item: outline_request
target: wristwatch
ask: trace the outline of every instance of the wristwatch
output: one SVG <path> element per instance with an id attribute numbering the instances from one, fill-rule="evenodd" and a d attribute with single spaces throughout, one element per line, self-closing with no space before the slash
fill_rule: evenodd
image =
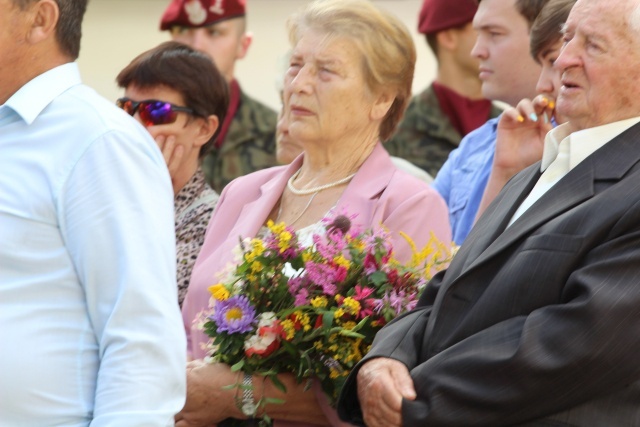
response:
<path id="1" fill-rule="evenodd" d="M 257 410 L 257 405 L 254 399 L 253 388 L 252 375 L 244 373 L 242 384 L 243 388 L 242 395 L 241 406 L 240 408 L 243 414 L 249 417 L 255 417 Z"/>

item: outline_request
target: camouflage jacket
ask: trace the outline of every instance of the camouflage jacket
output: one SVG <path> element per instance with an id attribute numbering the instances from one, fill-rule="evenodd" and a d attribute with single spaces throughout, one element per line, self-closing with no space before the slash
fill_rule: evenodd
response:
<path id="1" fill-rule="evenodd" d="M 453 126 L 446 115 L 442 112 L 436 95 L 431 85 L 421 93 L 413 97 L 397 130 L 390 140 L 384 144 L 390 155 L 406 159 L 435 177 L 448 157 L 449 153 L 459 145 L 462 136 Z M 487 120 L 497 116 L 503 111 L 494 105 Z"/>
<path id="2" fill-rule="evenodd" d="M 221 147 L 213 149 L 203 160 L 202 167 L 208 182 L 215 191 L 220 193 L 225 185 L 237 177 L 262 169 L 277 165 L 275 154 L 276 149 L 275 138 L 275 131 L 277 120 L 277 113 L 266 106 L 251 98 L 241 91 L 238 109 L 231 123 L 224 142 Z"/>

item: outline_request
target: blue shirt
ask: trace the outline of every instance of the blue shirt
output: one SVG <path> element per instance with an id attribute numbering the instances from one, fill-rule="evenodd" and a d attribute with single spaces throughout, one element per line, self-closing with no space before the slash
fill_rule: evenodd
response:
<path id="1" fill-rule="evenodd" d="M 443 166 L 438 173 L 432 185 L 442 195 L 448 206 L 453 239 L 457 245 L 461 245 L 473 226 L 483 194 L 488 182 L 492 166 L 496 142 L 498 117 L 488 121 L 483 125 L 463 138 L 458 148 L 452 151 Z"/>
<path id="2" fill-rule="evenodd" d="M 185 391 L 186 339 L 177 302 L 173 193 L 168 172 L 160 151 L 145 129 L 128 115 L 81 83 L 76 63 L 70 63 L 52 69 L 27 83 L 0 107 L 0 315 L 0 424 L 8 426 L 173 426 L 173 415 L 183 407 Z"/>

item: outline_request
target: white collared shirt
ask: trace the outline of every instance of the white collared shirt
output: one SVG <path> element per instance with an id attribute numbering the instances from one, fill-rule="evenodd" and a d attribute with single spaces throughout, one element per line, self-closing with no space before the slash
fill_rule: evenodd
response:
<path id="1" fill-rule="evenodd" d="M 186 341 L 177 302 L 173 200 L 170 179 L 160 150 L 143 127 L 82 83 L 75 62 L 57 67 L 31 80 L 0 107 L 0 341 L 0 426 L 158 426 L 173 425 L 173 416 L 184 404 L 185 384 Z"/>
<path id="2" fill-rule="evenodd" d="M 636 117 L 570 133 L 570 124 L 566 123 L 551 130 L 547 135 L 545 139 L 541 164 L 542 175 L 528 196 L 519 207 L 510 221 L 509 226 L 513 223 L 562 178 L 585 159 L 607 143 L 640 121 L 640 117 Z"/>

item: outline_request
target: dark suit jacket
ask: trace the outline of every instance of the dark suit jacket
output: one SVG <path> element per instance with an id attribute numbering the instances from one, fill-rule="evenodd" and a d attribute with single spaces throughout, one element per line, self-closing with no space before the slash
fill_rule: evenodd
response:
<path id="1" fill-rule="evenodd" d="M 480 219 L 447 270 L 432 279 L 417 309 L 382 328 L 366 360 L 376 357 L 391 357 L 408 365 L 418 396 L 415 401 L 403 401 L 403 424 L 410 426 L 500 426 L 524 424 L 531 426 L 640 426 L 640 123 L 609 142 L 579 164 L 506 230 L 509 220 L 540 177 L 539 163 L 515 176 Z M 356 394 L 355 368 L 339 401 L 339 414 L 356 423 L 361 416 Z"/>

